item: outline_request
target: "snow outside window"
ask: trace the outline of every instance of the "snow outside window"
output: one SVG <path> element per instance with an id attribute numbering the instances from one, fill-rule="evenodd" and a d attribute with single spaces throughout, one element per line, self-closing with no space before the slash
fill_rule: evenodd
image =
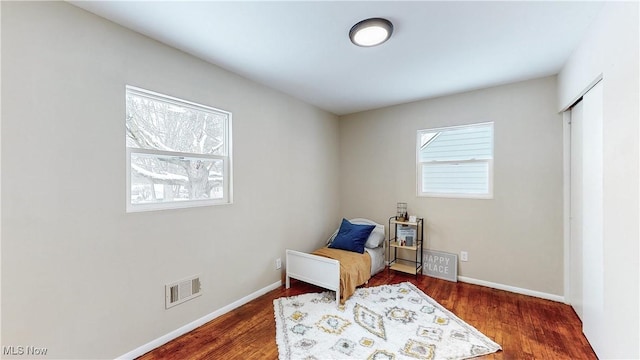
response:
<path id="1" fill-rule="evenodd" d="M 131 212 L 223 204 L 231 203 L 231 113 L 210 107 L 178 99 L 138 88 L 126 86 L 126 137 L 127 159 L 127 211 Z"/>
<path id="2" fill-rule="evenodd" d="M 417 131 L 417 186 L 418 196 L 464 198 L 475 198 L 488 199 L 493 197 L 493 122 L 470 125 L 421 130 Z"/>

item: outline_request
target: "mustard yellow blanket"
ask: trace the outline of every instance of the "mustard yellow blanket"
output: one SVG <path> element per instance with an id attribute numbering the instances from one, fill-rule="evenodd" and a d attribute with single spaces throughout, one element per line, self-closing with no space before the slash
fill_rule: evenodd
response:
<path id="1" fill-rule="evenodd" d="M 338 260 L 340 263 L 340 295 L 341 293 L 340 303 L 344 304 L 346 300 L 355 292 L 356 287 L 363 284 L 368 281 L 371 276 L 371 257 L 366 251 L 362 254 L 349 251 L 324 247 L 313 252 L 312 254 Z"/>

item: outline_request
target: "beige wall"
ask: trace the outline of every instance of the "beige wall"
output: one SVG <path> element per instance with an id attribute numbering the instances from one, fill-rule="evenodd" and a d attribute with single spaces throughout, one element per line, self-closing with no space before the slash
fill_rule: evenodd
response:
<path id="1" fill-rule="evenodd" d="M 340 139 L 341 213 L 347 217 L 361 216 L 384 222 L 395 213 L 397 201 L 407 202 L 409 213 L 426 218 L 426 248 L 455 253 L 468 250 L 469 261 L 460 263 L 459 275 L 483 281 L 555 295 L 563 295 L 562 150 L 562 117 L 556 111 L 556 77 L 539 79 L 391 107 L 342 117 L 340 121 Z M 416 131 L 420 129 L 494 121 L 495 144 L 494 155 L 494 198 L 489 200 L 416 197 Z"/>
<path id="2" fill-rule="evenodd" d="M 274 268 L 275 258 L 284 256 L 285 247 L 308 251 L 328 237 L 338 222 L 338 121 L 337 117 L 199 60 L 64 3 L 23 3 L 2 2 L 2 232 L 2 345 L 47 347 L 51 358 L 114 358 L 276 282 L 282 277 Z M 125 213 L 125 83 L 232 111 L 233 115 L 234 168 L 234 205 L 139 213 Z M 164 284 L 198 273 L 203 281 L 203 296 L 168 310 L 164 310 Z"/>
<path id="3" fill-rule="evenodd" d="M 607 317 L 602 321 L 604 328 L 600 330 L 604 336 L 594 340 L 600 358 L 622 358 L 639 359 L 640 315 L 639 237 L 640 201 L 639 195 L 640 173 L 639 169 L 640 157 L 640 73 L 639 69 L 640 55 L 639 2 L 611 2 L 605 4 L 601 12 L 558 76 L 558 108 L 564 109 L 585 92 L 595 79 L 602 77 L 603 91 L 603 217 L 604 313 Z"/>

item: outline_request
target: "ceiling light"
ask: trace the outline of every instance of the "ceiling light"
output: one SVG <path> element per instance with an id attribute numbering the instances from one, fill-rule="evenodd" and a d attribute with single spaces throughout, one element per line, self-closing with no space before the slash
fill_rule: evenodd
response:
<path id="1" fill-rule="evenodd" d="M 381 18 L 371 18 L 359 22 L 352 27 L 349 33 L 349 36 L 352 42 L 356 45 L 364 47 L 369 47 L 378 45 L 383 43 L 388 39 L 389 39 L 393 31 L 393 24 L 388 20 Z"/>

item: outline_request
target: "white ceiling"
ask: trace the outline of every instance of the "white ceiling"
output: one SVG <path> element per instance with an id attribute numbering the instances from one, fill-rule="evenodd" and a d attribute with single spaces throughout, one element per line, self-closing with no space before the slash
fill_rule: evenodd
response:
<path id="1" fill-rule="evenodd" d="M 248 2 L 244 1 L 213 2 L 155 1 L 71 1 L 77 6 L 226 69 L 339 115 L 550 75 L 557 74 L 602 6 L 601 2 L 548 1 L 527 2 L 329 1 Z M 368 17 L 385 17 L 394 24 L 395 30 L 390 40 L 378 47 L 364 48 L 353 45 L 348 38 L 348 32 L 355 23 Z"/>

